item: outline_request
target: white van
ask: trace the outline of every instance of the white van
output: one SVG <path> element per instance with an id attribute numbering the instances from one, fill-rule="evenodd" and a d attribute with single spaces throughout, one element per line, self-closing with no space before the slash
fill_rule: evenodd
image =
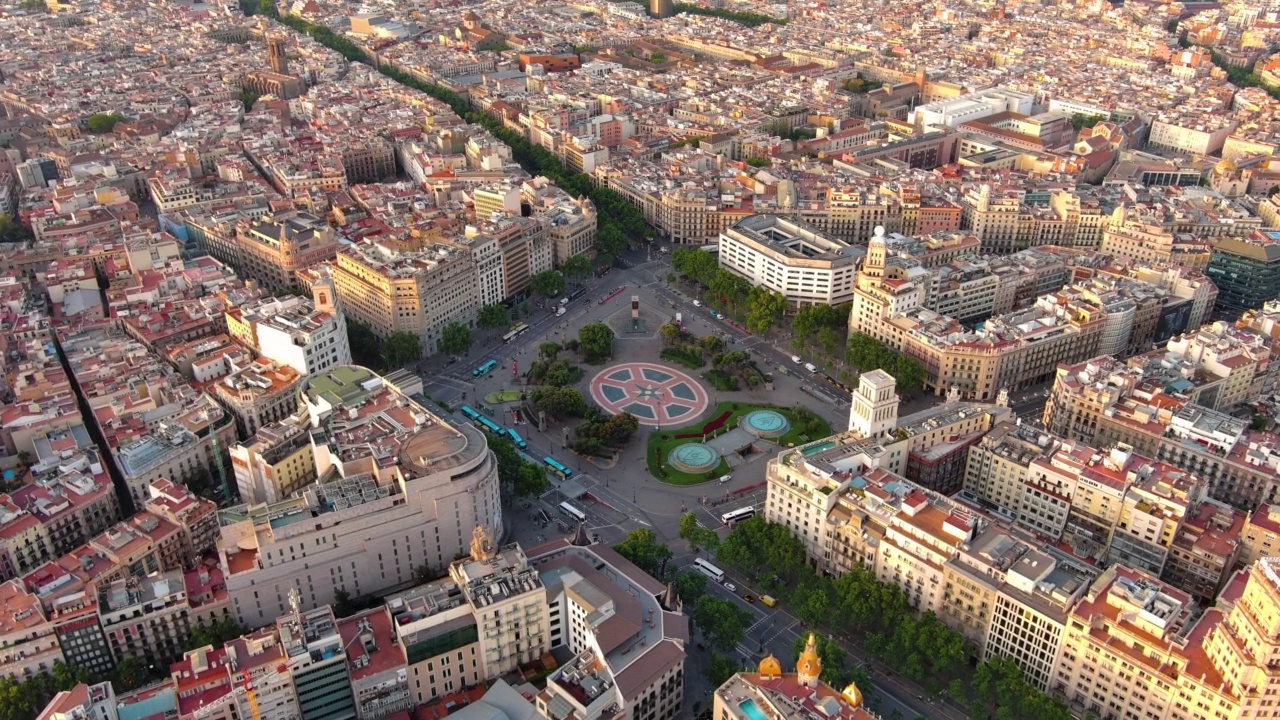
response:
<path id="1" fill-rule="evenodd" d="M 806 370 L 812 373 L 816 373 L 817 369 L 815 365 L 811 363 L 806 363 L 804 366 Z"/>
<path id="2" fill-rule="evenodd" d="M 701 304 L 700 300 L 695 299 L 694 301 L 693 299 L 693 303 L 695 307 L 701 307 L 702 304 Z"/>
<path id="3" fill-rule="evenodd" d="M 726 483 L 732 479 L 732 474 L 726 474 L 718 479 L 718 484 L 722 484 Z"/>
<path id="4" fill-rule="evenodd" d="M 801 357 L 797 355 L 793 355 L 792 357 L 791 355 L 791 361 L 796 364 L 800 364 L 801 362 Z"/>

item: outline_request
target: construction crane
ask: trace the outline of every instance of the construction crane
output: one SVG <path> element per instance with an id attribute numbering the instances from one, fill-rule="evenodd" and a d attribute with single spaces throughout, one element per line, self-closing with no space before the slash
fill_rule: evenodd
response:
<path id="1" fill-rule="evenodd" d="M 242 677 L 242 685 L 235 688 L 229 693 L 208 704 L 201 707 L 191 715 L 194 720 L 201 720 L 245 694 L 253 720 L 261 720 L 254 687 L 256 683 L 266 681 L 278 675 L 287 671 L 287 665 L 282 664 L 256 680 L 250 677 L 248 669 L 241 671 Z"/>

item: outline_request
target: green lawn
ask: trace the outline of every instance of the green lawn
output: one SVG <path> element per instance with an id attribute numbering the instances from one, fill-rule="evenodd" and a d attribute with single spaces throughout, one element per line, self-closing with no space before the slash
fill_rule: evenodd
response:
<path id="1" fill-rule="evenodd" d="M 490 393 L 485 396 L 485 402 L 492 404 L 514 402 L 520 399 L 521 392 L 514 390 L 509 390 Z"/>
<path id="2" fill-rule="evenodd" d="M 664 467 L 672 450 L 681 445 L 701 441 L 700 437 L 676 439 L 677 435 L 700 432 L 706 424 L 726 412 L 731 414 L 717 434 L 736 428 L 741 417 L 755 410 L 764 409 L 774 410 L 786 416 L 791 423 L 791 428 L 778 442 L 784 446 L 792 446 L 814 439 L 828 436 L 832 433 L 829 423 L 806 410 L 769 405 L 740 402 L 721 402 L 701 420 L 686 427 L 651 432 L 647 443 L 647 466 L 650 474 L 662 482 L 679 485 L 692 485 L 710 481 L 728 473 L 730 469 L 728 462 L 723 459 L 715 470 L 697 475 L 682 472 L 670 467 Z"/>

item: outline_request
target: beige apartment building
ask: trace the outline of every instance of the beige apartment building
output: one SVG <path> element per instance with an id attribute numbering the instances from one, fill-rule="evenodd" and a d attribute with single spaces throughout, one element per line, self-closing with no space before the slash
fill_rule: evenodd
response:
<path id="1" fill-rule="evenodd" d="M 479 299 L 474 290 L 476 283 L 476 260 L 470 250 L 438 244 L 422 251 L 404 252 L 386 245 L 366 241 L 345 247 L 338 254 L 332 268 L 332 274 L 343 310 L 347 315 L 368 325 L 377 337 L 384 338 L 395 332 L 406 331 L 419 337 L 425 355 L 433 355 L 444 325 L 454 321 L 472 326 L 479 308 Z"/>
<path id="2" fill-rule="evenodd" d="M 235 419 L 240 437 L 250 438 L 264 425 L 282 420 L 295 414 L 298 404 L 298 394 L 304 378 L 291 366 L 276 363 L 266 358 L 258 358 L 249 366 L 237 369 L 214 384 L 214 395 L 228 410 Z"/>
<path id="3" fill-rule="evenodd" d="M 1140 572 L 1120 567 L 1110 568 L 1097 579 L 1082 602 L 1072 611 L 1061 662 L 1052 689 L 1065 694 L 1075 711 L 1122 717 L 1159 717 L 1174 720 L 1231 720 L 1268 717 L 1278 681 L 1271 667 L 1280 647 L 1280 560 L 1265 556 L 1234 577 L 1215 606 L 1201 612 L 1190 597 Z"/>
<path id="4" fill-rule="evenodd" d="M 1131 446 L 1137 453 L 1168 463 L 1205 479 L 1212 498 L 1237 507 L 1250 508 L 1274 501 L 1280 481 L 1280 443 L 1274 434 L 1249 430 L 1248 422 L 1194 402 L 1196 384 L 1190 381 L 1172 386 L 1184 392 L 1167 392 L 1170 380 L 1162 375 L 1148 376 L 1141 369 L 1124 366 L 1109 358 L 1096 358 L 1083 364 L 1062 366 L 1044 411 L 1045 428 L 1056 434 L 1100 446 L 1121 443 Z"/>
<path id="5" fill-rule="evenodd" d="M 309 424 L 305 415 L 300 414 L 286 417 L 278 421 L 261 426 L 251 438 L 230 448 L 231 467 L 234 474 L 241 502 L 251 505 L 262 503 L 277 503 L 292 496 L 316 480 L 316 466 L 310 440 Z"/>
<path id="6" fill-rule="evenodd" d="M 299 271 L 333 258 L 339 247 L 334 231 L 321 219 L 309 213 L 295 211 L 275 215 L 237 227 L 236 241 L 238 248 L 238 269 L 248 277 L 260 281 L 266 288 L 277 292 L 284 289 L 298 286 Z"/>
<path id="7" fill-rule="evenodd" d="M 940 620 L 963 635 L 979 649 L 982 657 L 1005 657 L 1013 660 L 1022 668 L 1028 681 L 1043 691 L 1048 688 L 1059 659 L 1068 612 L 1087 589 L 1098 572 L 1096 568 L 1053 547 L 1039 542 L 1033 536 L 991 525 L 980 532 L 944 563 L 944 599 L 938 615 Z"/>
<path id="8" fill-rule="evenodd" d="M 857 276 L 849 322 L 850 331 L 868 334 L 894 349 L 920 361 L 926 371 L 925 388 L 939 395 L 955 389 L 966 399 L 993 402 L 1003 390 L 1015 390 L 1052 379 L 1058 363 L 1075 362 L 1095 355 L 1106 325 L 1106 310 L 1090 302 L 1084 292 L 1073 288 L 1043 295 L 1031 307 L 991 318 L 978 330 L 968 330 L 955 319 L 923 307 L 929 271 L 889 261 L 884 233 L 879 227 L 869 243 L 867 256 Z"/>
<path id="9" fill-rule="evenodd" d="M 1124 257 L 1139 263 L 1183 266 L 1203 271 L 1208 265 L 1211 246 L 1207 240 L 1187 233 L 1177 232 L 1164 225 L 1153 224 L 1152 219 L 1135 213 L 1125 206 L 1121 206 L 1113 212 L 1102 233 L 1099 252 Z"/>

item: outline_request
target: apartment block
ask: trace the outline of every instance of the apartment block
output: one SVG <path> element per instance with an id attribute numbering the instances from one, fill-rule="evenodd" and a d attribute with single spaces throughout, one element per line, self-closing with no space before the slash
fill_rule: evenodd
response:
<path id="1" fill-rule="evenodd" d="M 149 664 L 165 665 L 181 656 L 190 639 L 191 629 L 197 625 L 208 625 L 225 619 L 228 608 L 225 591 L 221 593 L 220 602 L 200 602 L 189 597 L 182 571 L 168 571 L 145 576 L 134 576 L 115 580 L 99 588 L 98 595 L 99 618 L 112 653 L 118 663 L 131 657 Z"/>
<path id="2" fill-rule="evenodd" d="M 332 611 L 328 606 L 305 612 L 297 610 L 300 606 L 296 589 L 290 601 L 294 610 L 276 620 L 276 629 L 296 696 L 300 716 L 305 719 L 318 718 L 325 720 L 357 720 L 358 714 L 344 640 Z"/>
<path id="3" fill-rule="evenodd" d="M 403 252 L 389 246 L 367 241 L 343 247 L 331 270 L 343 313 L 370 326 L 376 336 L 384 338 L 395 332 L 406 331 L 420 337 L 424 355 L 433 355 L 444 325 L 455 321 L 472 326 L 479 308 L 479 299 L 472 290 L 476 283 L 476 262 L 472 253 L 452 246 L 440 245 L 420 252 Z M 522 268 L 526 283 L 529 273 L 526 263 Z"/>
<path id="4" fill-rule="evenodd" d="M 72 456 L 61 470 L 46 474 L 8 494 L 0 493 L 0 578 L 7 579 L 23 575 L 43 563 L 71 551 L 114 523 L 120 516 L 119 503 L 109 477 L 96 457 Z"/>
<path id="5" fill-rule="evenodd" d="M 1098 572 L 1096 568 L 1050 545 L 1039 544 L 1031 536 L 989 525 L 944 563 L 945 592 L 939 616 L 943 623 L 960 632 L 979 649 L 983 658 L 1000 657 L 1011 659 L 1023 669 L 1027 681 L 1043 690 L 1047 689 L 1058 664 L 1068 612 L 1083 595 Z"/>
<path id="6" fill-rule="evenodd" d="M 24 679 L 34 674 L 50 672 L 55 664 L 65 659 L 57 639 L 54 626 L 48 619 L 38 598 L 27 591 L 18 580 L 10 580 L 0 585 L 0 601 L 3 601 L 4 613 L 0 615 L 0 677 Z"/>
<path id="7" fill-rule="evenodd" d="M 300 414 L 260 427 L 254 436 L 230 449 L 231 467 L 235 476 L 240 501 L 250 505 L 256 505 L 261 503 L 274 504 L 290 497 L 317 480 L 315 459 L 310 439 L 310 427 L 306 417 Z"/>
<path id="8" fill-rule="evenodd" d="M 37 720 L 115 720 L 119 718 L 115 693 L 110 681 L 89 685 L 80 683 L 70 690 L 58 692 L 37 717 Z"/>
<path id="9" fill-rule="evenodd" d="M 303 376 L 291 366 L 279 364 L 267 358 L 257 358 L 252 363 L 242 367 L 233 367 L 232 372 L 213 384 L 213 394 L 235 419 L 239 436 L 249 438 L 264 425 L 282 420 L 293 415 L 298 408 L 298 394 L 303 382 Z"/>
<path id="10" fill-rule="evenodd" d="M 605 545 L 577 546 L 563 539 L 543 546 L 531 557 L 546 589 L 551 647 L 564 646 L 573 656 L 548 677 L 546 686 L 533 701 L 540 716 L 549 719 L 576 716 L 586 720 L 622 717 L 628 720 L 666 720 L 682 716 L 684 712 L 685 647 L 690 633 L 687 618 L 680 613 L 666 587 Z"/>
<path id="11" fill-rule="evenodd" d="M 146 511 L 169 522 L 178 528 L 182 539 L 184 553 L 188 567 L 197 563 L 208 552 L 215 548 L 219 530 L 217 506 L 214 502 L 196 496 L 185 486 L 166 479 L 152 481 L 149 487 L 149 497 L 144 506 Z"/>
<path id="12" fill-rule="evenodd" d="M 275 214 L 261 220 L 248 223 L 237 230 L 236 241 L 239 249 L 237 268 L 249 278 L 257 280 L 270 290 L 277 292 L 284 289 L 298 287 L 298 271 L 334 258 L 339 246 L 334 231 L 320 218 L 308 213 L 294 211 Z"/>
<path id="13" fill-rule="evenodd" d="M 221 453 L 235 441 L 235 425 L 231 416 L 207 394 L 198 391 L 168 365 L 147 351 L 142 344 L 115 330 L 98 328 L 67 329 L 59 338 L 82 399 L 89 407 L 95 422 L 107 443 L 111 458 L 127 492 L 132 507 L 140 507 L 148 496 L 148 488 L 152 480 L 164 478 L 182 482 L 202 469 L 216 478 Z"/>
<path id="14" fill-rule="evenodd" d="M 331 278 L 325 277 L 311 284 L 314 299 L 293 296 L 265 299 L 251 306 L 229 308 L 226 314 L 228 331 L 238 342 L 256 349 L 263 356 L 293 369 L 303 376 L 320 373 L 339 365 L 350 364 L 351 358 L 345 320 Z"/>
<path id="15" fill-rule="evenodd" d="M 1180 683 L 1176 677 L 1190 668 L 1180 668 L 1186 661 L 1177 656 L 1197 607 L 1189 595 L 1165 585 L 1147 574 L 1118 565 L 1101 574 L 1093 583 L 1084 598 L 1071 612 L 1052 689 L 1064 694 L 1073 705 L 1096 713 L 1135 717 L 1200 717 L 1188 706 L 1170 707 L 1177 698 Z"/>
<path id="16" fill-rule="evenodd" d="M 1166 391 L 1168 381 L 1160 377 L 1147 379 L 1139 369 L 1124 367 L 1108 359 L 1096 359 L 1083 364 L 1062 367 L 1044 412 L 1045 425 L 1051 432 L 1098 445 L 1125 443 L 1138 453 L 1172 465 L 1206 480 L 1211 497 L 1237 507 L 1250 508 L 1272 501 L 1280 480 L 1280 443 L 1272 433 L 1249 431 L 1247 422 L 1196 403 L 1183 394 Z"/>
<path id="17" fill-rule="evenodd" d="M 481 524 L 497 537 L 502 528 L 496 469 L 483 434 L 467 425 L 453 426 L 388 385 L 384 379 L 361 367 L 341 366 L 309 380 L 303 396 L 309 414 L 316 473 L 322 479 L 297 496 L 273 503 L 245 505 L 224 514 L 219 549 L 237 619 L 247 626 L 259 626 L 287 611 L 288 593 L 297 591 L 305 608 L 333 603 L 335 590 L 344 590 L 354 596 L 382 591 L 410 582 L 420 566 L 442 567 L 468 547 L 472 529 Z"/>
<path id="18" fill-rule="evenodd" d="M 1032 461 L 1052 456 L 1061 445 L 1060 438 L 1029 425 L 1007 421 L 999 423 L 968 449 L 964 486 L 965 498 L 971 498 L 994 515 L 1017 524 L 1032 532 L 1040 531 L 1038 515 L 1035 511 L 1036 499 L 1035 485 L 1031 483 Z"/>
<path id="19" fill-rule="evenodd" d="M 473 534 L 469 559 L 450 564 L 450 576 L 462 591 L 473 610 L 480 646 L 480 661 L 485 679 L 502 675 L 536 659 L 550 647 L 550 620 L 546 603 L 547 594 L 536 569 L 532 568 L 520 547 L 515 544 L 496 549 L 483 528 L 478 527 Z"/>
<path id="20" fill-rule="evenodd" d="M 407 711 L 415 705 L 408 678 L 405 653 L 395 640 L 391 617 L 386 607 L 378 607 L 338 620 L 338 629 L 342 639 L 358 720 L 381 720 L 399 712 Z"/>

